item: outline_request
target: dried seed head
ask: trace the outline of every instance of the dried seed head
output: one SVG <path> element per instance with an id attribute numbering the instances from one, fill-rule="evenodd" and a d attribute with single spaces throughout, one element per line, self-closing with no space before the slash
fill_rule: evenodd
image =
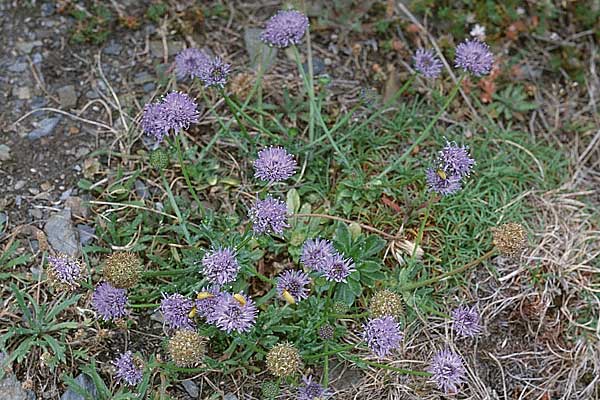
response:
<path id="1" fill-rule="evenodd" d="M 103 276 L 113 287 L 120 288 L 131 288 L 137 283 L 140 277 L 142 267 L 140 259 L 135 254 L 126 252 L 117 252 L 109 256 L 106 260 L 103 270 Z"/>
<path id="2" fill-rule="evenodd" d="M 261 387 L 262 395 L 265 400 L 271 400 L 278 396 L 280 392 L 280 389 L 278 383 L 273 381 L 266 381 L 262 383 Z"/>
<path id="3" fill-rule="evenodd" d="M 150 165 L 157 170 L 160 171 L 168 167 L 169 163 L 169 154 L 163 149 L 159 148 L 150 153 L 149 160 Z"/>
<path id="4" fill-rule="evenodd" d="M 345 303 L 341 301 L 337 301 L 333 304 L 332 308 L 332 312 L 335 314 L 344 314 L 348 312 L 349 308 L 349 306 Z"/>
<path id="5" fill-rule="evenodd" d="M 383 289 L 376 292 L 370 300 L 369 309 L 370 315 L 374 318 L 380 318 L 385 316 L 389 316 L 396 318 L 403 313 L 403 305 L 401 296 L 387 289 Z"/>
<path id="6" fill-rule="evenodd" d="M 319 328 L 318 333 L 319 337 L 325 340 L 329 340 L 333 339 L 334 333 L 334 329 L 332 325 L 328 324 L 325 324 Z"/>
<path id="7" fill-rule="evenodd" d="M 184 330 L 180 330 L 169 340 L 168 347 L 168 352 L 171 358 L 178 367 L 193 367 L 201 363 L 206 351 L 206 346 L 205 346 L 207 339 L 194 331 Z"/>
<path id="8" fill-rule="evenodd" d="M 298 351 L 291 343 L 282 343 L 274 346 L 267 354 L 266 359 L 267 369 L 274 375 L 278 377 L 284 377 L 291 376 L 299 370 L 301 366 L 301 359 Z"/>
<path id="9" fill-rule="evenodd" d="M 510 222 L 502 225 L 496 228 L 491 229 L 493 236 L 493 243 L 500 253 L 509 257 L 518 257 L 525 250 L 527 243 L 527 235 L 526 231 L 522 225 L 518 223 L 514 223 Z"/>

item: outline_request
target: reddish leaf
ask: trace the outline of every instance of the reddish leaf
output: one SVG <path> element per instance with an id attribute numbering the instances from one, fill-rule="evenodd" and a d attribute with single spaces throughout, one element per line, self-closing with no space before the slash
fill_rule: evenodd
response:
<path id="1" fill-rule="evenodd" d="M 391 208 L 398 213 L 401 213 L 402 211 L 401 207 L 393 201 L 393 199 L 383 194 L 382 197 L 382 202 L 387 206 Z"/>

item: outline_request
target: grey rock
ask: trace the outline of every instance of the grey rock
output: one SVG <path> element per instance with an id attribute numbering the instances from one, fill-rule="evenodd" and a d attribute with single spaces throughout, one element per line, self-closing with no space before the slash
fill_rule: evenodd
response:
<path id="1" fill-rule="evenodd" d="M 87 91 L 85 94 L 86 98 L 91 99 L 89 100 L 98 99 L 99 97 L 99 93 L 98 95 L 97 91 L 92 89 L 92 90 Z"/>
<path id="2" fill-rule="evenodd" d="M 26 100 L 31 98 L 31 91 L 29 87 L 22 87 L 14 86 L 12 92 L 13 96 L 21 100 Z"/>
<path id="3" fill-rule="evenodd" d="M 28 68 L 28 64 L 26 63 L 14 63 L 8 67 L 8 70 L 16 73 L 23 72 Z"/>
<path id="4" fill-rule="evenodd" d="M 238 400 L 238 398 L 235 394 L 231 393 L 229 393 L 225 395 L 223 400 Z"/>
<path id="5" fill-rule="evenodd" d="M 122 45 L 114 41 L 112 41 L 103 49 L 103 53 L 110 55 L 119 56 L 122 50 Z"/>
<path id="6" fill-rule="evenodd" d="M 36 47 L 42 46 L 42 42 L 38 40 L 39 41 L 25 42 L 20 42 L 16 43 L 16 48 L 20 51 L 25 54 L 29 54 L 35 46 Z"/>
<path id="7" fill-rule="evenodd" d="M 153 91 L 156 87 L 156 86 L 154 82 L 149 82 L 145 84 L 144 83 L 143 88 L 144 92 L 148 93 L 149 92 Z"/>
<path id="8" fill-rule="evenodd" d="M 18 181 L 17 181 L 14 187 L 14 190 L 19 190 L 23 188 L 26 184 L 26 181 L 24 180 L 20 180 Z"/>
<path id="9" fill-rule="evenodd" d="M 88 225 L 82 224 L 78 224 L 76 227 L 79 233 L 80 243 L 83 247 L 84 246 L 90 243 L 94 240 L 95 236 L 95 228 L 92 227 Z"/>
<path id="10" fill-rule="evenodd" d="M 143 84 L 154 81 L 154 77 L 147 72 L 143 72 L 137 73 L 134 77 L 134 83 L 137 84 Z"/>
<path id="11" fill-rule="evenodd" d="M 138 179 L 139 180 L 136 180 L 134 184 L 135 186 L 135 191 L 138 197 L 142 199 L 144 199 L 148 198 L 149 193 L 147 187 L 144 182 Z"/>
<path id="12" fill-rule="evenodd" d="M 51 135 L 54 129 L 58 123 L 61 119 L 60 115 L 59 117 L 46 118 L 39 123 L 39 127 L 30 132 L 27 136 L 31 140 L 39 139 L 39 138 Z"/>
<path id="13" fill-rule="evenodd" d="M 162 58 L 164 54 L 164 49 L 163 44 L 161 40 L 154 40 L 150 42 L 150 47 L 151 55 L 156 58 Z M 172 42 L 168 42 L 167 46 L 168 50 L 168 57 L 172 57 L 181 51 L 184 47 L 183 43 L 178 41 L 174 41 Z"/>
<path id="14" fill-rule="evenodd" d="M 11 151 L 10 147 L 4 144 L 0 144 L 0 161 L 6 161 L 10 160 L 11 157 L 10 152 Z"/>
<path id="15" fill-rule="evenodd" d="M 94 384 L 91 378 L 84 374 L 79 374 L 75 379 L 78 385 L 90 394 L 94 399 L 98 399 L 98 394 L 97 389 Z M 86 399 L 69 388 L 60 398 L 60 400 L 84 400 Z"/>
<path id="16" fill-rule="evenodd" d="M 37 208 L 34 208 L 29 210 L 29 214 L 35 219 L 39 220 L 43 218 L 43 213 L 41 209 Z"/>
<path id="17" fill-rule="evenodd" d="M 199 395 L 199 388 L 197 384 L 190 380 L 185 380 L 181 382 L 184 388 L 191 398 L 192 397 L 193 399 L 197 399 Z"/>
<path id="18" fill-rule="evenodd" d="M 326 66 L 325 62 L 321 59 L 317 57 L 313 57 L 313 73 L 314 75 L 318 75 L 323 74 L 326 70 Z M 308 74 L 308 65 L 307 63 L 303 63 L 303 68 Z"/>
<path id="19" fill-rule="evenodd" d="M 268 46 L 261 41 L 259 37 L 263 29 L 251 28 L 245 28 L 244 33 L 244 40 L 246 49 L 249 55 L 251 66 L 256 71 L 262 64 L 263 71 L 267 70 L 274 64 L 277 54 L 277 48 L 275 48 Z"/>
<path id="20" fill-rule="evenodd" d="M 40 64 L 43 58 L 41 54 L 39 53 L 34 53 L 32 57 L 32 62 L 35 64 Z M 40 78 L 43 82 L 43 77 L 41 76 L 40 77 Z M 38 74 L 39 74 L 42 75 L 41 74 L 38 70 Z"/>
<path id="21" fill-rule="evenodd" d="M 13 400 L 31 400 L 32 398 L 30 392 L 23 389 L 21 383 L 19 382 L 14 374 L 9 374 L 3 378 L 0 382 L 0 399 Z M 33 395 L 33 399 L 35 399 L 35 395 Z"/>
<path id="22" fill-rule="evenodd" d="M 74 85 L 67 85 L 58 89 L 58 94 L 60 102 L 61 107 L 66 108 L 71 108 L 76 106 L 78 96 L 76 91 Z"/>
<path id="23" fill-rule="evenodd" d="M 80 251 L 78 233 L 74 227 L 71 218 L 71 209 L 65 209 L 50 216 L 44 228 L 49 243 L 55 251 L 69 255 L 73 257 L 77 257 Z"/>
<path id="24" fill-rule="evenodd" d="M 6 213 L 0 213 L 0 225 L 5 225 L 7 223 L 8 219 L 8 217 Z"/>
<path id="25" fill-rule="evenodd" d="M 55 7 L 53 3 L 45 3 L 41 5 L 41 14 L 43 17 L 47 17 L 53 14 L 55 10 Z"/>

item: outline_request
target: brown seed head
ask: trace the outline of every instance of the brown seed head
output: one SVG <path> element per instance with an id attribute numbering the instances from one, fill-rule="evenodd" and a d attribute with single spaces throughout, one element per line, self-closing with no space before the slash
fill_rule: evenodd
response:
<path id="1" fill-rule="evenodd" d="M 291 343 L 282 343 L 274 346 L 267 354 L 266 359 L 267 369 L 274 375 L 278 377 L 285 377 L 293 375 L 300 369 L 302 362 L 298 351 Z"/>
<path id="2" fill-rule="evenodd" d="M 179 330 L 175 334 L 169 341 L 168 346 L 168 352 L 171 358 L 178 367 L 193 367 L 201 363 L 206 351 L 206 346 L 207 338 L 204 337 L 193 331 Z"/>
<path id="3" fill-rule="evenodd" d="M 524 228 L 521 224 L 511 222 L 499 226 L 499 227 L 491 229 L 493 236 L 493 243 L 500 253 L 509 257 L 517 257 L 523 252 L 527 244 L 527 234 Z"/>
<path id="4" fill-rule="evenodd" d="M 383 289 L 376 292 L 371 299 L 369 305 L 369 311 L 372 317 L 379 318 L 386 316 L 390 316 L 396 318 L 403 313 L 403 305 L 401 296 L 387 289 Z"/>
<path id="5" fill-rule="evenodd" d="M 103 270 L 103 277 L 113 286 L 117 288 L 131 288 L 137 283 L 140 277 L 142 268 L 141 260 L 134 253 L 124 252 L 112 253 L 106 260 Z"/>

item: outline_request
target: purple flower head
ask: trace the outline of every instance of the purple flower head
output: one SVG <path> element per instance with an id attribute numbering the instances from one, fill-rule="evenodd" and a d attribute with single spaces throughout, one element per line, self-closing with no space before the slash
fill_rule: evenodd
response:
<path id="1" fill-rule="evenodd" d="M 65 255 L 60 255 L 56 257 L 52 256 L 47 257 L 50 269 L 49 274 L 55 282 L 62 284 L 65 284 L 71 287 L 77 285 L 82 278 L 82 266 L 76 259 Z"/>
<path id="2" fill-rule="evenodd" d="M 164 138 L 168 134 L 171 127 L 164 104 L 160 103 L 145 104 L 141 124 L 142 130 L 147 134 L 154 136 L 158 143 L 162 142 Z"/>
<path id="3" fill-rule="evenodd" d="M 236 255 L 234 250 L 230 248 L 218 248 L 210 251 L 205 254 L 201 262 L 202 268 L 202 272 L 210 282 L 220 286 L 235 281 L 240 268 L 240 266 L 236 258 Z"/>
<path id="4" fill-rule="evenodd" d="M 494 57 L 490 50 L 488 45 L 478 40 L 471 40 L 467 39 L 456 47 L 455 54 L 455 67 L 460 68 L 477 76 L 481 76 L 489 74 L 492 69 L 494 61 Z"/>
<path id="5" fill-rule="evenodd" d="M 442 70 L 443 65 L 439 59 L 435 55 L 432 50 L 418 49 L 415 54 L 413 58 L 416 70 L 428 78 L 437 78 L 440 74 Z"/>
<path id="6" fill-rule="evenodd" d="M 331 395 L 328 390 L 323 388 L 318 382 L 312 380 L 312 376 L 306 377 L 302 376 L 303 384 L 299 386 L 297 396 L 297 400 L 324 400 Z"/>
<path id="7" fill-rule="evenodd" d="M 195 329 L 195 325 L 190 316 L 190 314 L 194 306 L 194 302 L 178 293 L 174 293 L 170 295 L 163 294 L 163 298 L 160 305 L 160 310 L 163 315 L 164 321 L 170 328 L 179 329 L 191 330 Z"/>
<path id="8" fill-rule="evenodd" d="M 363 338 L 366 342 L 371 351 L 379 357 L 384 357 L 392 351 L 400 346 L 400 343 L 403 338 L 399 325 L 392 316 L 384 316 L 386 317 L 370 319 L 364 326 Z"/>
<path id="9" fill-rule="evenodd" d="M 297 164 L 293 156 L 288 153 L 284 148 L 278 147 L 268 147 L 259 151 L 258 158 L 254 161 L 255 177 L 271 183 L 285 180 L 293 176 L 297 168 Z"/>
<path id="10" fill-rule="evenodd" d="M 199 294 L 195 302 L 197 312 L 201 317 L 205 318 L 207 323 L 212 324 L 216 323 L 218 316 L 218 306 L 220 302 L 225 296 L 225 294 L 221 292 L 218 286 L 213 286 L 209 288 L 203 288 Z"/>
<path id="11" fill-rule="evenodd" d="M 126 308 L 126 304 L 128 300 L 126 290 L 115 288 L 105 281 L 96 286 L 92 296 L 92 307 L 104 321 L 115 320 L 125 316 L 129 313 Z"/>
<path id="12" fill-rule="evenodd" d="M 171 92 L 165 96 L 162 103 L 163 105 L 165 114 L 170 126 L 174 131 L 176 133 L 183 129 L 187 129 L 192 123 L 198 123 L 199 115 L 196 102 L 186 94 L 177 92 Z"/>
<path id="13" fill-rule="evenodd" d="M 297 270 L 287 270 L 280 274 L 277 280 L 277 291 L 279 296 L 285 298 L 284 291 L 286 291 L 292 297 L 294 302 L 298 302 L 308 297 L 309 289 L 307 286 L 311 281 L 310 277 L 304 272 Z"/>
<path id="14" fill-rule="evenodd" d="M 344 258 L 342 254 L 337 253 L 332 256 L 329 264 L 323 272 L 327 280 L 331 281 L 340 282 L 346 282 L 346 278 L 353 272 L 355 271 L 355 266 L 353 260 L 349 258 Z"/>
<path id="15" fill-rule="evenodd" d="M 464 382 L 465 375 L 466 373 L 462 358 L 457 354 L 448 349 L 444 350 L 439 352 L 432 359 L 428 370 L 432 375 L 432 380 L 436 383 L 440 390 L 442 390 L 446 393 L 458 393 L 458 386 Z"/>
<path id="16" fill-rule="evenodd" d="M 283 234 L 283 229 L 289 227 L 287 220 L 288 213 L 286 203 L 281 200 L 272 197 L 269 195 L 263 200 L 257 200 L 253 207 L 249 211 L 249 216 L 253 224 L 253 229 L 255 234 L 272 233 L 279 234 Z"/>
<path id="17" fill-rule="evenodd" d="M 455 194 L 457 192 L 462 189 L 461 177 L 458 175 L 448 174 L 440 169 L 436 169 L 430 168 L 426 170 L 426 180 L 430 191 L 433 191 L 444 196 Z"/>
<path id="18" fill-rule="evenodd" d="M 141 366 L 136 363 L 134 359 L 131 351 L 127 351 L 119 356 L 119 357 L 112 362 L 116 369 L 116 376 L 119 381 L 125 381 L 129 386 L 134 386 L 141 382 L 143 376 L 143 372 Z"/>
<path id="19" fill-rule="evenodd" d="M 283 48 L 300 43 L 309 25 L 309 21 L 307 17 L 300 12 L 293 10 L 281 10 L 271 17 L 267 22 L 265 28 L 259 38 L 268 45 Z"/>
<path id="20" fill-rule="evenodd" d="M 225 292 L 217 305 L 216 316 L 216 326 L 221 329 L 229 333 L 233 331 L 240 333 L 246 332 L 251 330 L 255 323 L 258 311 L 252 299 L 242 294 L 238 294 L 232 295 Z"/>
<path id="21" fill-rule="evenodd" d="M 178 79 L 192 78 L 200 77 L 201 73 L 205 66 L 210 61 L 210 57 L 203 51 L 195 48 L 188 48 L 181 51 L 175 58 L 175 70 Z"/>
<path id="22" fill-rule="evenodd" d="M 481 333 L 482 329 L 480 323 L 480 317 L 475 307 L 470 308 L 466 306 L 460 306 L 453 310 L 452 315 L 453 328 L 458 335 L 464 337 L 473 337 Z"/>
<path id="23" fill-rule="evenodd" d="M 205 63 L 200 71 L 199 77 L 204 83 L 205 87 L 212 87 L 214 86 L 222 88 L 226 85 L 227 81 L 231 68 L 230 64 L 225 63 L 220 57 L 211 58 Z"/>
<path id="24" fill-rule="evenodd" d="M 338 253 L 337 252 L 330 241 L 325 239 L 315 238 L 317 239 L 307 239 L 303 245 L 300 260 L 304 265 L 318 272 L 324 272 L 327 267 L 331 264 L 333 256 Z"/>
<path id="25" fill-rule="evenodd" d="M 468 146 L 459 146 L 455 143 L 446 141 L 446 145 L 438 154 L 437 160 L 439 164 L 439 168 L 449 175 L 456 175 L 462 178 L 469 175 L 475 163 L 475 161 L 470 155 Z"/>

